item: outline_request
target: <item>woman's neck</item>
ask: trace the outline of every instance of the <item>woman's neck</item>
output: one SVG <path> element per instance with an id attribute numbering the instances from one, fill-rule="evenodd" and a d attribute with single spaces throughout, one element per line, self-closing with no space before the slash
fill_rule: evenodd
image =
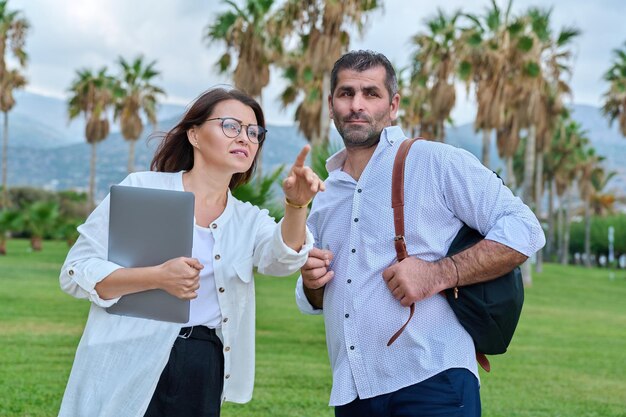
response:
<path id="1" fill-rule="evenodd" d="M 183 174 L 183 183 L 185 191 L 189 191 L 194 193 L 196 200 L 204 205 L 225 207 L 227 198 L 227 192 L 231 177 L 227 177 L 222 174 L 199 169 L 195 167 Z"/>

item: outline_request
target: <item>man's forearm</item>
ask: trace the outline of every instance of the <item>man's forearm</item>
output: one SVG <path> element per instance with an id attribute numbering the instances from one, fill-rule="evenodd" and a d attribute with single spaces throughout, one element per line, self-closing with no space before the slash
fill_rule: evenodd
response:
<path id="1" fill-rule="evenodd" d="M 312 306 L 317 309 L 323 309 L 323 298 L 325 286 L 318 289 L 310 289 L 303 285 L 304 294 L 306 295 L 307 299 Z"/>
<path id="2" fill-rule="evenodd" d="M 484 239 L 473 246 L 453 256 L 458 272 L 458 286 L 464 286 L 486 281 L 499 277 L 507 273 L 526 260 L 527 256 L 507 246 L 497 242 Z M 452 281 L 452 287 L 456 281 L 456 272 L 453 265 L 449 266 L 454 273 L 455 277 Z M 452 261 L 448 260 L 446 261 L 452 264 Z"/>

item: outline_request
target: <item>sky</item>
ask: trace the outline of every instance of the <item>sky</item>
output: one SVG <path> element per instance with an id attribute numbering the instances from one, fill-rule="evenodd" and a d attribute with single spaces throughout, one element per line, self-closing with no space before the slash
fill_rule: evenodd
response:
<path id="1" fill-rule="evenodd" d="M 21 10 L 32 26 L 27 38 L 26 48 L 29 55 L 27 91 L 59 98 L 67 98 L 67 89 L 79 68 L 98 69 L 106 65 L 114 72 L 119 55 L 129 59 L 141 53 L 150 61 L 155 60 L 162 75 L 154 82 L 168 92 L 164 102 L 186 105 L 206 89 L 220 85 L 231 85 L 231 80 L 215 71 L 215 63 L 225 48 L 223 44 L 206 42 L 203 37 L 206 27 L 226 5 L 218 0 L 9 0 L 9 9 Z M 522 11 L 531 6 L 552 7 L 552 26 L 555 31 L 565 26 L 577 26 L 582 32 L 574 47 L 574 71 L 570 83 L 573 89 L 575 103 L 600 106 L 601 96 L 608 86 L 601 80 L 612 59 L 612 50 L 622 46 L 626 40 L 626 0 L 514 0 L 513 13 Z M 409 42 L 411 36 L 425 29 L 424 21 L 436 13 L 438 7 L 449 13 L 460 8 L 467 12 L 480 13 L 490 4 L 489 0 L 451 0 L 433 1 L 385 0 L 383 10 L 370 13 L 363 35 L 352 33 L 351 49 L 371 49 L 386 55 L 397 68 L 408 65 L 412 49 Z M 293 120 L 293 108 L 282 110 L 277 99 L 285 84 L 279 71 L 273 71 L 270 83 L 263 93 L 263 104 L 268 124 L 290 124 Z M 452 115 L 454 122 L 460 124 L 472 121 L 476 112 L 471 92 L 468 98 L 464 88 L 459 87 L 456 105 Z M 505 1 L 497 0 L 502 8 Z"/>

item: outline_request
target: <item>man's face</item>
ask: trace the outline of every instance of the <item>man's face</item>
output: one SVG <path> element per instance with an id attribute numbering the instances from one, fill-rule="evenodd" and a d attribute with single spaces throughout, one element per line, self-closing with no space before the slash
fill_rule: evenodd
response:
<path id="1" fill-rule="evenodd" d="M 399 100 L 399 95 L 395 94 L 391 100 L 385 85 L 386 73 L 384 67 L 378 66 L 361 72 L 346 69 L 339 71 L 335 90 L 329 98 L 330 116 L 334 121 L 335 125 L 343 139 L 346 147 L 370 147 L 378 143 L 382 130 L 389 125 L 397 116 Z"/>

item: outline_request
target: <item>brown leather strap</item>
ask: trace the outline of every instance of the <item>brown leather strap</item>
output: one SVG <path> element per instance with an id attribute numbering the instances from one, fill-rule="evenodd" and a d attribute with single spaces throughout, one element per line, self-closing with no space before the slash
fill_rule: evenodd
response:
<path id="1" fill-rule="evenodd" d="M 398 263 L 408 257 L 404 232 L 404 175 L 405 161 L 411 146 L 418 140 L 424 138 L 414 138 L 403 141 L 400 146 L 395 158 L 392 174 L 392 206 L 394 213 L 394 225 L 395 231 L 394 244 L 397 255 Z M 415 308 L 414 302 L 410 307 L 410 313 L 408 318 L 404 325 L 391 337 L 387 344 L 388 347 L 399 337 L 408 325 L 414 314 Z M 486 372 L 490 372 L 490 362 L 484 353 L 476 351 L 476 360 Z"/>
<path id="2" fill-rule="evenodd" d="M 477 361 L 480 365 L 486 372 L 490 372 L 490 363 L 488 359 L 485 354 L 480 352 L 476 351 L 476 359 Z"/>
<path id="3" fill-rule="evenodd" d="M 405 161 L 411 146 L 414 142 L 421 138 L 414 138 L 403 141 L 400 146 L 395 158 L 392 174 L 392 206 L 394 213 L 394 223 L 395 231 L 394 244 L 397 255 L 398 263 L 408 257 L 404 235 L 404 175 Z M 414 315 L 415 305 L 411 303 L 409 317 L 405 323 L 390 339 L 386 346 L 391 346 L 404 330 Z"/>

